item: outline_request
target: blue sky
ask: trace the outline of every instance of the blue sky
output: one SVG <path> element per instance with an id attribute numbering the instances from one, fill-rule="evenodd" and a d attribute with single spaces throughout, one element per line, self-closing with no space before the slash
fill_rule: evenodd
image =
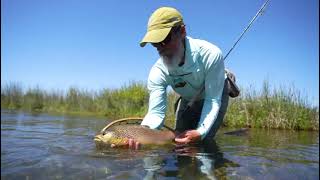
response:
<path id="1" fill-rule="evenodd" d="M 139 43 L 145 33 L 148 19 L 152 12 L 162 6 L 171 6 L 177 8 L 182 14 L 187 27 L 187 34 L 192 37 L 206 40 L 218 46 L 226 54 L 235 41 L 264 2 L 263 0 L 232 0 L 184 1 L 180 0 L 172 1 L 151 1 L 83 0 L 1 0 L 1 82 L 20 82 L 25 88 L 39 86 L 45 89 L 58 89 L 65 90 L 72 86 L 90 90 L 100 90 L 104 88 L 118 88 L 132 80 L 146 82 L 151 67 L 158 58 L 157 52 L 152 46 L 148 45 L 144 48 L 140 48 Z M 263 15 L 256 21 L 226 60 L 226 67 L 232 70 L 237 75 L 237 81 L 242 88 L 252 86 L 259 91 L 264 80 L 268 80 L 273 87 L 294 85 L 302 94 L 307 96 L 312 104 L 319 105 L 319 2 L 315 0 L 271 0 Z"/>

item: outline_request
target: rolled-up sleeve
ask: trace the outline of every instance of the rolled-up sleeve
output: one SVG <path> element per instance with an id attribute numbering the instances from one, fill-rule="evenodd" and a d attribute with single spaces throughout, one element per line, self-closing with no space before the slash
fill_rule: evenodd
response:
<path id="1" fill-rule="evenodd" d="M 158 129 L 162 127 L 164 121 L 166 109 L 166 89 L 168 85 L 165 80 L 165 76 L 160 69 L 155 66 L 151 69 L 148 80 L 148 88 L 150 96 L 149 99 L 149 105 L 148 112 L 144 118 L 141 124 L 142 125 L 146 125 L 150 127 L 152 129 Z"/>
<path id="2" fill-rule="evenodd" d="M 214 123 L 218 115 L 219 110 L 221 103 L 221 98 L 224 86 L 225 78 L 225 71 L 223 57 L 221 52 L 218 48 L 213 50 L 208 50 L 204 53 L 203 58 L 206 58 L 205 63 L 205 92 L 204 103 L 202 111 L 201 116 L 197 129 L 200 134 L 202 139 L 205 137 Z"/>

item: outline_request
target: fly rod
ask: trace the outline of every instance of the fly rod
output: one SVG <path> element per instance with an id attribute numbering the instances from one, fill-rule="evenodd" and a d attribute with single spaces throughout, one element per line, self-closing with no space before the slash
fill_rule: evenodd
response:
<path id="1" fill-rule="evenodd" d="M 226 55 L 223 60 L 225 60 L 241 39 L 243 36 L 248 30 L 256 19 L 261 15 L 262 15 L 263 10 L 266 8 L 267 4 L 270 0 L 266 0 L 264 4 L 261 7 L 256 14 L 252 19 L 250 22 L 241 34 L 237 39 L 231 48 Z M 196 93 L 187 105 L 187 107 L 184 112 L 190 108 L 199 97 L 205 89 L 203 85 L 200 90 Z M 232 84 L 231 84 L 234 88 L 238 89 L 238 87 L 231 81 Z"/>
<path id="2" fill-rule="evenodd" d="M 263 11 L 264 10 L 266 6 L 269 1 L 270 0 L 266 0 L 266 1 L 259 10 L 250 22 L 242 33 L 238 38 L 234 44 L 228 52 L 224 58 L 225 61 L 226 59 L 231 52 L 235 47 L 239 41 L 240 41 L 243 36 L 251 26 L 256 19 L 261 15 L 262 15 Z"/>

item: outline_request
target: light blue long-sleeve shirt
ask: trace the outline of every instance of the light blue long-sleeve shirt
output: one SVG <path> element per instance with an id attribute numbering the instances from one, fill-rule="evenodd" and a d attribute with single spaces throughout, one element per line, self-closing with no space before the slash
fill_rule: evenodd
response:
<path id="1" fill-rule="evenodd" d="M 169 72 L 162 59 L 161 58 L 155 63 L 150 72 L 148 80 L 148 88 L 150 95 L 148 112 L 142 121 L 142 125 L 146 125 L 153 129 L 159 129 L 163 124 L 165 116 L 167 100 L 166 99 L 167 96 L 166 91 L 168 84 L 172 87 L 174 91 L 180 95 L 183 99 L 191 100 L 201 87 L 204 85 L 205 91 L 200 95 L 200 99 L 204 99 L 204 103 L 199 123 L 197 129 L 203 139 L 209 131 L 216 119 L 218 114 L 221 102 L 221 98 L 224 86 L 225 77 L 225 71 L 223 58 L 221 50 L 214 45 L 206 41 L 197 39 L 193 39 L 190 37 L 186 37 L 185 44 L 185 63 L 176 69 Z M 186 84 L 182 87 L 175 87 L 179 84 Z"/>

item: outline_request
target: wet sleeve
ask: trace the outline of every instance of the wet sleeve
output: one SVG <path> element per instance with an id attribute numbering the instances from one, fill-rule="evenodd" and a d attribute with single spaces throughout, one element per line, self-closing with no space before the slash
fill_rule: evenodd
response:
<path id="1" fill-rule="evenodd" d="M 222 54 L 220 50 L 216 49 L 215 51 L 209 50 L 205 53 L 203 57 L 206 58 L 205 63 L 205 94 L 204 103 L 199 123 L 197 129 L 201 136 L 202 140 L 207 134 L 214 123 L 218 115 L 221 102 L 221 98 L 224 86 L 225 76 L 224 69 L 224 63 Z"/>
<path id="2" fill-rule="evenodd" d="M 152 129 L 158 129 L 162 127 L 165 116 L 166 108 L 166 97 L 167 99 L 166 92 L 167 84 L 165 78 L 165 77 L 161 70 L 155 67 L 153 67 L 149 75 L 148 82 L 148 88 L 150 96 L 149 99 L 149 106 L 147 115 L 144 118 L 141 124 L 142 125 L 146 125 L 150 127 Z"/>

